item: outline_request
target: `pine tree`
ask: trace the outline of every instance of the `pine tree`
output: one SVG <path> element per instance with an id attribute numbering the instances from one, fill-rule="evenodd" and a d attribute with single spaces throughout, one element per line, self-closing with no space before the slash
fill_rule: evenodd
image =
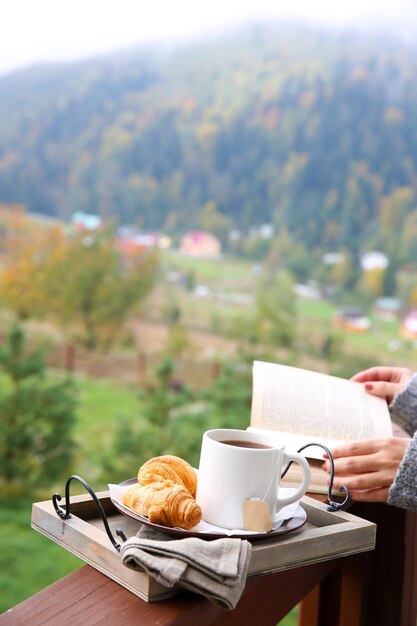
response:
<path id="1" fill-rule="evenodd" d="M 0 348 L 0 370 L 2 374 L 0 382 L 0 479 L 7 484 L 31 486 L 49 484 L 67 470 L 71 457 L 73 446 L 71 435 L 75 415 L 76 397 L 72 381 L 68 379 L 53 381 L 47 378 L 43 350 L 39 348 L 28 351 L 26 344 L 26 336 L 21 325 L 16 323 L 9 332 L 4 343 Z"/>

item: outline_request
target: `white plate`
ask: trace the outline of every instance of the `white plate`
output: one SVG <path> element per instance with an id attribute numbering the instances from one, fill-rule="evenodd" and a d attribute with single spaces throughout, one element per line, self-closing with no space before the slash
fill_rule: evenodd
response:
<path id="1" fill-rule="evenodd" d="M 214 539 L 224 537 L 244 538 L 253 541 L 253 540 L 266 539 L 291 532 L 298 529 L 303 526 L 307 519 L 307 514 L 299 503 L 289 506 L 290 515 L 289 519 L 279 520 L 277 527 L 268 532 L 257 532 L 223 529 L 215 526 L 203 521 L 192 529 L 188 530 L 168 527 L 150 522 L 148 518 L 138 514 L 122 503 L 120 498 L 117 497 L 117 490 L 113 489 L 114 485 L 109 485 L 111 501 L 116 508 L 122 513 L 146 525 L 166 534 L 172 535 L 178 538 L 185 537 L 197 537 L 207 539 Z M 124 489 L 136 483 L 138 479 L 132 478 L 121 483 L 117 487 Z"/>

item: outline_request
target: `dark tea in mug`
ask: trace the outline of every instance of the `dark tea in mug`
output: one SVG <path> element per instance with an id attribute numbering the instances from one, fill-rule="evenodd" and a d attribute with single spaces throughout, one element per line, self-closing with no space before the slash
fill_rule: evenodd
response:
<path id="1" fill-rule="evenodd" d="M 233 440 L 222 440 L 221 443 L 232 446 L 244 448 L 263 449 L 270 449 L 274 446 L 265 445 L 267 444 L 258 443 L 253 441 Z"/>

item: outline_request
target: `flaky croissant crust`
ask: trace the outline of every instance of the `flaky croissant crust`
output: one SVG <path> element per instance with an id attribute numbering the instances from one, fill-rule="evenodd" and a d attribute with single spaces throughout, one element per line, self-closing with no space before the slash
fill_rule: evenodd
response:
<path id="1" fill-rule="evenodd" d="M 148 517 L 150 522 L 169 527 L 179 527 L 187 530 L 192 528 L 201 521 L 202 517 L 201 509 L 185 487 L 179 484 L 175 484 L 171 481 L 157 482 L 146 485 L 142 485 L 136 484 L 131 486 L 124 495 L 123 500 L 124 504 L 140 515 Z"/>
<path id="2" fill-rule="evenodd" d="M 171 455 L 161 455 L 163 456 L 154 457 L 150 459 L 139 468 L 137 479 L 139 484 L 144 485 L 169 480 L 176 484 L 183 485 L 195 499 L 197 486 L 197 477 L 196 473 L 190 464 L 179 457 Z"/>

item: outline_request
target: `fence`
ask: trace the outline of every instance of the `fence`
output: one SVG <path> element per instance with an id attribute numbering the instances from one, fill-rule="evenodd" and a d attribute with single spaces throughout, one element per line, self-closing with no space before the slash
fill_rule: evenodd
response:
<path id="1" fill-rule="evenodd" d="M 48 366 L 54 368 L 96 378 L 107 378 L 141 386 L 149 386 L 155 383 L 155 373 L 166 357 L 155 353 L 133 353 L 113 351 L 109 352 L 95 351 L 90 351 L 72 344 L 55 344 L 46 352 L 45 359 Z M 176 357 L 173 362 L 174 366 L 173 379 L 192 388 L 202 388 L 208 385 L 219 376 L 221 368 L 220 362 L 200 361 Z"/>

